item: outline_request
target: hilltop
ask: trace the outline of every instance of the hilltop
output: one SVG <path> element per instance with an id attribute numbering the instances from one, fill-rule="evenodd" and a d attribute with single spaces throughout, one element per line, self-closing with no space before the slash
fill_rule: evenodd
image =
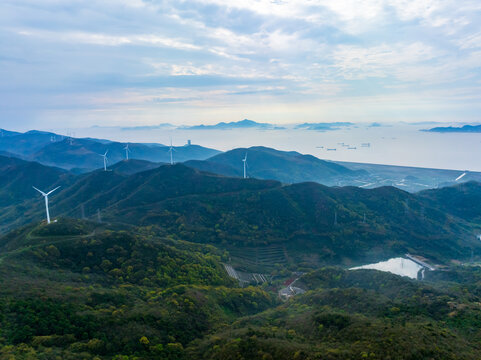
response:
<path id="1" fill-rule="evenodd" d="M 310 182 L 285 186 L 275 181 L 226 177 L 201 171 L 179 164 L 172 166 L 166 165 L 127 176 L 116 172 L 97 171 L 79 176 L 61 188 L 51 199 L 51 212 L 52 216 L 86 217 L 96 221 L 100 212 L 102 221 L 154 227 L 161 236 L 171 235 L 189 241 L 214 244 L 231 251 L 238 260 L 251 258 L 253 267 L 262 264 L 250 255 L 262 247 L 268 252 L 281 250 L 283 254 L 281 260 L 296 266 L 314 268 L 324 264 L 356 263 L 381 259 L 387 256 L 403 255 L 407 252 L 419 253 L 438 262 L 469 257 L 472 248 L 478 254 L 480 245 L 474 236 L 474 229 L 465 214 L 446 211 L 444 203 L 422 194 L 416 196 L 389 186 L 370 190 L 352 187 L 334 188 Z M 23 214 L 21 218 L 24 222 L 44 218 L 43 203 L 34 197 L 22 204 Z M 15 206 L 11 213 L 18 214 L 21 208 Z M 268 261 L 265 265 L 272 268 L 276 263 Z"/>
<path id="2" fill-rule="evenodd" d="M 300 182 L 313 181 L 328 185 L 335 185 L 342 177 L 345 182 L 347 178 L 353 180 L 367 175 L 366 171 L 355 171 L 341 165 L 332 162 L 321 160 L 311 155 L 304 155 L 293 151 L 287 152 L 265 147 L 258 146 L 249 148 L 239 148 L 216 155 L 204 161 L 187 161 L 186 165 L 206 171 L 223 174 L 229 176 L 243 176 L 243 159 L 247 154 L 247 175 L 254 178 L 279 180 L 284 183 L 296 183 Z"/>
<path id="3" fill-rule="evenodd" d="M 116 163 L 109 167 L 109 169 L 117 173 L 124 175 L 130 175 L 141 172 L 149 170 L 154 169 L 162 165 L 165 165 L 165 163 L 157 163 L 148 161 L 146 160 L 130 159 L 128 160 L 122 160 Z"/>

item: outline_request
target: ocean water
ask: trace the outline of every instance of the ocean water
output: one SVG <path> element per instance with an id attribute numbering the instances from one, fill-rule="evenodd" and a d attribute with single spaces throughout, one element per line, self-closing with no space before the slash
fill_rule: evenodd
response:
<path id="1" fill-rule="evenodd" d="M 164 128 L 143 130 L 123 129 L 119 127 L 96 127 L 77 129 L 55 129 L 61 133 L 74 132 L 74 137 L 96 137 L 125 142 L 153 142 L 169 144 L 171 137 L 175 147 L 183 145 L 189 140 L 196 144 L 225 151 L 238 147 L 263 146 L 271 147 L 281 150 L 296 151 L 306 154 L 310 154 L 322 159 L 331 160 L 421 167 L 460 170 L 481 171 L 481 134 L 463 133 L 435 133 L 419 131 L 436 125 L 413 125 L 399 123 L 375 127 L 365 125 L 357 125 L 336 130 L 322 131 L 295 129 L 291 126 L 284 130 L 257 130 L 253 129 L 217 130 L 193 130 Z M 362 147 L 362 143 L 369 143 L 370 147 Z M 348 145 L 357 149 L 348 149 Z M 328 151 L 327 147 L 336 151 Z"/>
<path id="2" fill-rule="evenodd" d="M 413 279 L 417 279 L 417 274 L 423 267 L 411 260 L 399 257 L 397 258 L 392 258 L 386 261 L 351 268 L 350 270 L 367 269 L 371 269 L 383 271 L 392 273 L 397 275 L 406 276 Z"/>

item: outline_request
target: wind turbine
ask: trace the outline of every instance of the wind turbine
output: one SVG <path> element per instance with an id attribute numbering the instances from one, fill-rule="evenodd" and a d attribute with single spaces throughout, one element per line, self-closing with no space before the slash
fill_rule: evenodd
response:
<path id="1" fill-rule="evenodd" d="M 172 143 L 172 139 L 170 139 L 170 146 L 168 151 L 170 154 L 170 164 L 172 165 L 174 164 L 173 159 L 173 151 L 177 151 L 176 150 L 173 146 Z"/>
<path id="2" fill-rule="evenodd" d="M 456 182 L 462 179 L 467 173 L 468 172 L 465 172 L 463 173 L 455 179 L 455 183 Z"/>
<path id="3" fill-rule="evenodd" d="M 55 191 L 59 188 L 61 187 L 59 186 L 52 190 L 47 193 L 45 193 L 37 188 L 33 186 L 32 187 L 43 195 L 45 200 L 46 211 L 47 219 L 47 223 L 49 224 L 51 223 L 50 219 L 48 203 L 48 195 L 49 195 Z"/>
<path id="4" fill-rule="evenodd" d="M 106 154 L 98 154 L 103 157 L 104 167 L 104 171 L 107 171 L 107 156 L 108 150 L 104 153 Z"/>
<path id="5" fill-rule="evenodd" d="M 126 160 L 129 160 L 129 156 L 128 155 L 130 151 L 131 153 L 131 150 L 129 148 L 129 144 L 127 143 L 125 147 L 124 148 L 124 149 L 126 153 Z"/>
<path id="6" fill-rule="evenodd" d="M 247 178 L 247 174 L 246 170 L 247 166 L 247 151 L 243 160 L 242 158 L 243 164 L 243 170 L 244 176 L 242 177 Z"/>

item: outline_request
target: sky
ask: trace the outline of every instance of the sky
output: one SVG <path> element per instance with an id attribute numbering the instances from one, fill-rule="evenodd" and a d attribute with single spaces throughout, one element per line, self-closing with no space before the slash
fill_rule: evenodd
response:
<path id="1" fill-rule="evenodd" d="M 150 125 L 168 122 L 174 124 L 210 124 L 222 121 L 236 121 L 246 118 L 261 122 L 282 123 L 343 121 L 360 122 L 422 121 L 479 122 L 481 106 L 481 1 L 469 0 L 240 0 L 175 0 L 1 0 L 0 5 L 0 128 L 15 129 L 121 125 L 125 126 Z"/>

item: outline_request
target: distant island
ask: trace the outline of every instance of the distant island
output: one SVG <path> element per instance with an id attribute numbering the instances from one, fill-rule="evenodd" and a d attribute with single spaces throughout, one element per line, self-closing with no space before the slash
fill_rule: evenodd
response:
<path id="1" fill-rule="evenodd" d="M 319 131 L 336 130 L 337 130 L 343 127 L 348 127 L 354 125 L 354 123 L 346 122 L 327 122 L 323 123 L 306 123 L 300 124 L 296 126 L 296 129 L 315 130 Z"/>
<path id="2" fill-rule="evenodd" d="M 285 129 L 284 127 L 280 127 L 276 125 L 265 123 L 260 123 L 247 119 L 239 121 L 226 123 L 227 122 L 221 122 L 214 125 L 206 125 L 202 124 L 200 125 L 188 126 L 180 127 L 180 129 L 187 130 L 220 130 L 241 129 L 247 129 L 251 128 L 267 130 L 276 130 Z"/>
<path id="3" fill-rule="evenodd" d="M 481 125 L 465 125 L 461 127 L 437 127 L 429 129 L 423 130 L 422 131 L 432 132 L 447 133 L 481 133 Z"/>

